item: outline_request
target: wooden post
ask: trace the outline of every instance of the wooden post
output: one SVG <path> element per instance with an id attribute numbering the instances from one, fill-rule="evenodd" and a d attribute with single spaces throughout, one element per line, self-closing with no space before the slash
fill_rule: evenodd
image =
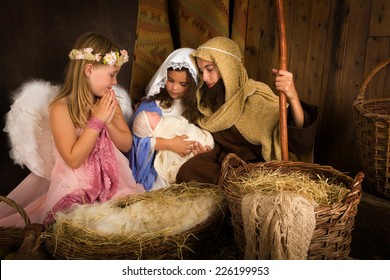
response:
<path id="1" fill-rule="evenodd" d="M 279 40 L 279 48 L 280 70 L 287 70 L 287 55 L 286 38 L 284 17 L 283 8 L 283 0 L 276 0 L 277 15 Z M 280 132 L 281 150 L 282 160 L 287 161 L 289 160 L 288 153 L 288 146 L 287 123 L 287 116 L 286 101 L 286 97 L 284 93 L 280 92 L 279 95 L 279 105 L 280 127 Z"/>

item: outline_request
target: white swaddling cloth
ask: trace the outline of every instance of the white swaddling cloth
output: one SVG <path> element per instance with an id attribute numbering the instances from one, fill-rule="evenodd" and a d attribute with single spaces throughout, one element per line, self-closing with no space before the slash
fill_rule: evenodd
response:
<path id="1" fill-rule="evenodd" d="M 148 137 L 170 139 L 177 136 L 186 135 L 189 141 L 193 140 L 198 142 L 202 145 L 214 148 L 214 141 L 211 133 L 194 125 L 194 124 L 189 123 L 187 119 L 181 116 L 162 116 L 154 131 L 150 126 L 146 111 L 141 111 L 134 120 L 133 130 L 134 134 L 141 138 Z M 165 186 L 175 182 L 177 173 L 182 164 L 194 156 L 193 153 L 183 157 L 172 151 L 166 150 L 156 151 L 156 157 L 154 162 L 154 166 L 159 176 L 158 180 L 163 180 Z"/>

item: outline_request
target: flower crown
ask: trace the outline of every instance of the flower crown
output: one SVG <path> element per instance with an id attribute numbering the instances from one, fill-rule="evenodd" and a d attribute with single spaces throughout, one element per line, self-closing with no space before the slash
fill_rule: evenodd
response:
<path id="1" fill-rule="evenodd" d="M 72 60 L 84 60 L 100 62 L 100 61 L 104 64 L 112 66 L 120 66 L 125 63 L 129 61 L 129 58 L 128 53 L 126 50 L 114 51 L 107 53 L 103 56 L 99 53 L 93 54 L 93 48 L 84 48 L 79 50 L 75 49 L 71 49 L 73 50 L 69 53 L 69 58 Z"/>

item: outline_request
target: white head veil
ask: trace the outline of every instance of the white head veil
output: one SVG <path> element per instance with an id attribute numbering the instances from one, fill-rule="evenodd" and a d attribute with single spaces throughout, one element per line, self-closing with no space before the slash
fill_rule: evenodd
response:
<path id="1" fill-rule="evenodd" d="M 165 60 L 156 72 L 152 78 L 147 86 L 145 91 L 147 97 L 149 97 L 159 93 L 161 88 L 164 88 L 167 78 L 167 69 L 169 68 L 178 69 L 187 68 L 191 74 L 195 81 L 198 86 L 197 67 L 193 63 L 189 55 L 195 50 L 190 48 L 179 48 L 171 53 Z"/>

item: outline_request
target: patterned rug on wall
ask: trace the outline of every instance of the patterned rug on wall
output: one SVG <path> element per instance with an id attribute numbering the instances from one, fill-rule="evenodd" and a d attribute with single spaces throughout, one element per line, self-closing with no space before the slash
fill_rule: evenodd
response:
<path id="1" fill-rule="evenodd" d="M 134 53 L 134 60 L 133 64 L 130 89 L 130 95 L 134 105 L 142 96 L 144 96 L 144 89 L 158 68 L 165 59 L 169 53 L 174 50 L 170 33 L 167 9 L 167 0 L 139 0 L 136 39 Z"/>
<path id="2" fill-rule="evenodd" d="M 200 0 L 196 1 L 196 4 L 185 0 L 179 0 L 179 20 L 180 40 L 181 46 L 185 46 L 195 48 L 209 39 L 218 36 L 225 36 L 233 39 L 239 45 L 243 58 L 245 47 L 245 41 L 248 0 Z"/>

